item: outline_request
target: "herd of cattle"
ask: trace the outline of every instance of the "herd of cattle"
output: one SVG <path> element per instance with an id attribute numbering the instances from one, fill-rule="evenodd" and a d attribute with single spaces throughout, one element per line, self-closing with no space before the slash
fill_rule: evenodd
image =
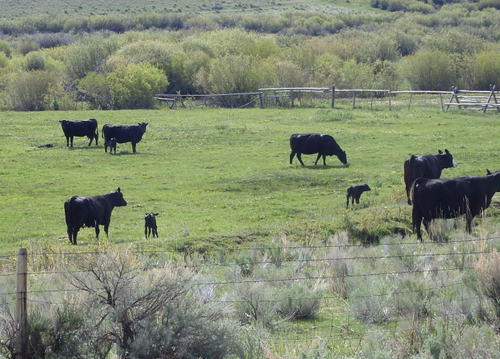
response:
<path id="1" fill-rule="evenodd" d="M 437 154 L 413 155 L 404 162 L 404 180 L 406 189 L 408 204 L 412 205 L 412 222 L 418 238 L 422 242 L 421 226 L 423 222 L 430 239 L 432 235 L 429 226 L 432 220 L 438 218 L 455 218 L 462 215 L 466 216 L 466 229 L 470 234 L 472 227 L 472 220 L 490 205 L 494 194 L 500 190 L 500 171 L 491 172 L 487 170 L 486 176 L 469 176 L 440 179 L 442 170 L 457 166 L 451 153 L 446 149 Z M 73 196 L 64 203 L 68 237 L 71 243 L 76 245 L 78 231 L 83 227 L 95 227 L 96 236 L 99 236 L 99 225 L 103 225 L 107 236 L 111 214 L 114 207 L 127 205 L 120 188 L 112 192 L 107 194 L 85 197 Z M 322 156 L 324 166 L 326 166 L 326 156 L 336 156 L 343 164 L 347 164 L 347 155 L 331 135 L 311 133 L 312 134 L 293 134 L 290 138 L 290 165 L 296 155 L 303 167 L 302 154 L 317 154 L 315 166 Z M 108 147 L 116 152 L 116 143 L 131 142 L 133 152 L 136 153 L 136 144 L 140 142 L 146 130 L 147 123 L 139 123 L 135 125 L 118 126 L 105 124 L 101 130 L 105 141 L 105 153 Z M 73 147 L 73 137 L 89 137 L 89 147 L 94 139 L 98 145 L 97 120 L 91 119 L 79 121 L 60 121 L 68 146 Z M 372 189 L 365 183 L 364 185 L 350 186 L 347 190 L 347 208 L 351 199 L 351 204 L 358 203 L 362 193 Z M 145 236 L 151 235 L 158 237 L 156 219 L 157 213 L 145 213 Z"/>

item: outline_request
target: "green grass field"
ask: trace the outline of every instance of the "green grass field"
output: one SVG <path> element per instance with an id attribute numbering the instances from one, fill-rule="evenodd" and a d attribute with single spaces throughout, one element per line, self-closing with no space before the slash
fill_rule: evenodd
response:
<path id="1" fill-rule="evenodd" d="M 63 202 L 73 195 L 85 196 L 106 193 L 120 187 L 129 206 L 113 210 L 109 240 L 114 244 L 137 244 L 155 247 L 190 246 L 195 247 L 234 246 L 244 242 L 261 241 L 283 232 L 300 241 L 310 241 L 309 235 L 322 239 L 346 226 L 346 219 L 371 227 L 410 226 L 410 207 L 406 205 L 401 165 L 410 154 L 435 153 L 439 149 L 449 148 L 459 164 L 457 168 L 444 170 L 443 176 L 484 175 L 486 168 L 498 170 L 497 115 L 465 111 L 440 112 L 436 109 L 415 108 L 410 111 L 398 108 L 392 110 L 266 109 L 169 111 L 165 110 L 145 111 L 1 113 L 0 180 L 0 253 L 11 253 L 21 246 L 42 245 L 61 247 L 70 246 L 66 233 Z M 147 120 L 149 126 L 136 154 L 132 154 L 130 144 L 119 144 L 117 156 L 104 153 L 101 141 L 98 147 L 87 147 L 87 138 L 75 138 L 75 148 L 67 149 L 59 121 L 92 118 L 98 119 L 100 129 L 103 124 L 130 124 Z M 312 165 L 316 155 L 304 156 L 306 167 L 288 164 L 290 133 L 320 132 L 332 134 L 347 153 L 350 166 L 345 167 L 334 156 L 327 159 L 327 167 Z M 357 210 L 345 210 L 345 192 L 348 185 L 368 183 L 373 191 L 364 194 Z M 159 239 L 145 241 L 143 234 L 144 212 L 158 211 Z M 85 247 L 96 243 L 93 229 L 81 229 L 78 246 Z M 54 148 L 36 148 L 47 143 L 54 144 Z M 496 213 L 494 207 L 487 213 Z"/>
<path id="2" fill-rule="evenodd" d="M 315 0 L 311 1 L 301 0 L 282 0 L 278 1 L 268 0 L 256 0 L 251 3 L 241 0 L 222 0 L 218 1 L 202 0 L 189 0 L 185 1 L 171 0 L 163 1 L 159 0 L 139 1 L 124 0 L 112 1 L 105 1 L 91 0 L 82 2 L 78 0 L 32 0 L 28 2 L 33 6 L 27 6 L 27 2 L 21 2 L 14 0 L 0 0 L 0 5 L 2 9 L 0 16 L 6 18 L 39 15 L 101 15 L 115 13 L 160 12 L 186 12 L 193 13 L 222 12 L 239 13 L 251 12 L 300 11 L 311 11 L 334 12 L 350 10 L 373 11 L 378 11 L 370 7 L 370 0 L 355 0 L 351 1 L 341 0 Z"/>

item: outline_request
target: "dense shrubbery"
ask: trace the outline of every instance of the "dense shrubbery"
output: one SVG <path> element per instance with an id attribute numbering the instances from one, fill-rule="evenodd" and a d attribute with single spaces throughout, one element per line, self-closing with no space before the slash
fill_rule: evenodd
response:
<path id="1" fill-rule="evenodd" d="M 490 83 L 499 84 L 498 46 L 500 14 L 487 6 L 480 12 L 475 4 L 437 5 L 432 14 L 339 14 L 334 16 L 309 13 L 295 13 L 259 16 L 253 15 L 238 16 L 212 15 L 205 17 L 190 15 L 154 14 L 114 15 L 47 19 L 43 17 L 0 22 L 0 31 L 22 34 L 8 42 L 0 39 L 0 98 L 0 107 L 10 109 L 27 110 L 51 108 L 72 108 L 71 101 L 86 101 L 94 108 L 100 109 L 152 107 L 151 93 L 162 91 L 172 93 L 228 93 L 254 91 L 260 87 L 291 86 L 318 86 L 329 87 L 336 83 L 337 88 L 434 89 L 448 90 L 453 84 L 463 88 L 488 89 Z M 18 73 L 20 83 L 33 71 L 44 71 L 51 74 L 51 100 L 46 86 L 34 86 L 21 102 L 11 73 Z M 251 100 L 247 97 L 236 99 L 223 98 L 219 103 L 224 106 L 241 106 Z M 145 66 L 150 65 L 138 78 L 136 65 Z M 136 71 L 122 79 L 125 67 Z M 406 4 L 414 3 L 431 6 L 422 2 L 407 0 Z"/>

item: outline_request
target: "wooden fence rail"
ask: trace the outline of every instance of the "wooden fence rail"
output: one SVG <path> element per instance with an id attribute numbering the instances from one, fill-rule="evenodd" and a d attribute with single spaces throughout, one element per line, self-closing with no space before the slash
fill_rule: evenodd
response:
<path id="1" fill-rule="evenodd" d="M 410 90 L 368 89 L 339 89 L 334 85 L 331 87 L 290 87 L 268 88 L 260 88 L 255 92 L 230 93 L 214 94 L 158 94 L 153 97 L 157 100 L 170 103 L 170 109 L 177 108 L 178 102 L 185 108 L 184 99 L 203 100 L 205 106 L 207 106 L 207 100 L 210 99 L 247 96 L 250 101 L 236 107 L 247 107 L 257 102 L 260 108 L 265 108 L 265 103 L 270 100 L 274 100 L 275 105 L 280 105 L 277 100 L 285 99 L 288 107 L 294 107 L 296 98 L 301 99 L 303 94 L 318 94 L 329 95 L 331 99 L 331 107 L 335 108 L 337 98 L 341 97 L 345 98 L 345 94 L 352 94 L 352 107 L 356 108 L 356 98 L 363 95 L 370 98 L 370 109 L 373 105 L 374 96 L 386 98 L 390 111 L 392 108 L 393 98 L 400 95 L 409 95 L 408 110 L 411 106 L 414 95 L 439 95 L 440 104 L 443 111 L 447 111 L 452 106 L 457 106 L 460 108 L 466 108 L 477 107 L 484 112 L 491 109 L 495 109 L 500 112 L 500 103 L 497 101 L 500 96 L 500 91 L 497 91 L 495 85 L 490 85 L 490 91 L 478 90 L 460 90 L 455 87 L 450 91 Z M 444 102 L 443 95 L 449 95 L 450 97 L 446 103 Z"/>

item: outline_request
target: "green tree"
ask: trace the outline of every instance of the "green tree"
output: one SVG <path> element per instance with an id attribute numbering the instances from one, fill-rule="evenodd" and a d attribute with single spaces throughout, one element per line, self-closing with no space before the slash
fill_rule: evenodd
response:
<path id="1" fill-rule="evenodd" d="M 94 72 L 89 72 L 85 77 L 78 81 L 78 87 L 79 91 L 83 93 L 86 98 L 91 104 L 93 108 L 98 109 L 113 109 L 114 103 L 112 93 L 105 74 L 102 74 Z"/>
<path id="2" fill-rule="evenodd" d="M 474 61 L 474 65 L 475 89 L 489 90 L 489 84 L 496 84 L 498 89 L 500 86 L 500 63 L 498 60 L 500 57 L 500 51 L 485 51 L 476 55 Z"/>
<path id="3" fill-rule="evenodd" d="M 165 89 L 168 84 L 167 76 L 159 69 L 148 63 L 142 63 L 138 64 L 131 64 L 119 67 L 114 71 L 107 75 L 107 80 L 112 94 L 115 107 L 120 109 L 127 108 L 152 108 L 154 103 L 153 95 Z"/>
<path id="4" fill-rule="evenodd" d="M 54 87 L 57 83 L 57 78 L 53 73 L 46 71 L 31 71 L 13 74 L 7 86 L 6 92 L 12 109 L 16 110 L 29 111 L 44 110 L 49 108 L 51 103 L 49 94 L 52 87 Z"/>

